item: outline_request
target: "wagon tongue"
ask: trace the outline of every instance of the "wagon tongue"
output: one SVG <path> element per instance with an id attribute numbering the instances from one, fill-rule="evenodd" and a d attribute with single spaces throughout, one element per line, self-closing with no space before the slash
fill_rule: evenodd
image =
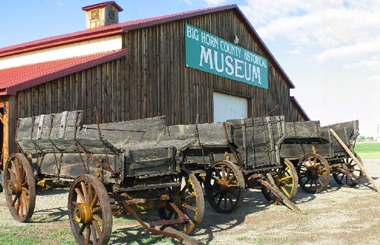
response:
<path id="1" fill-rule="evenodd" d="M 176 224 L 189 221 L 189 218 L 173 203 L 170 204 L 175 211 L 179 217 L 178 219 L 169 221 L 169 220 L 155 222 L 147 223 L 143 222 L 137 214 L 132 207 L 128 206 L 133 203 L 122 202 L 124 209 L 129 213 L 150 233 L 162 235 L 174 238 L 183 244 L 195 245 L 200 244 L 197 240 L 180 231 L 166 225 L 172 224 Z M 163 225 L 161 229 L 156 229 L 155 226 L 158 225 Z"/>
<path id="2" fill-rule="evenodd" d="M 182 238 L 181 244 L 195 245 L 200 245 L 201 243 L 195 239 L 184 233 L 180 231 L 175 229 L 172 227 L 168 226 L 163 229 L 163 231 L 168 233 L 177 235 L 178 237 Z"/>
<path id="3" fill-rule="evenodd" d="M 281 202 L 283 203 L 292 210 L 298 212 L 303 213 L 302 211 L 281 192 L 276 185 L 274 180 L 270 173 L 269 172 L 266 176 L 266 178 L 262 178 L 258 180 L 260 183 L 271 191 L 272 191 L 275 196 L 280 199 Z"/>

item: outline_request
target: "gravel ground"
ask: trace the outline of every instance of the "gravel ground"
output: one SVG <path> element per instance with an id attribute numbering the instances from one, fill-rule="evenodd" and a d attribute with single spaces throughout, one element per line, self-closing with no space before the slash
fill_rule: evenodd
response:
<path id="1" fill-rule="evenodd" d="M 316 195 L 307 194 L 300 189 L 294 201 L 304 214 L 293 212 L 285 206 L 268 205 L 261 193 L 256 190 L 247 191 L 243 204 L 236 212 L 226 215 L 215 213 L 207 203 L 206 205 L 205 216 L 200 228 L 192 237 L 206 244 L 341 244 L 380 244 L 380 196 L 368 181 L 364 180 L 355 188 L 338 187 L 335 181 L 331 180 L 328 190 Z M 61 235 L 71 237 L 67 213 L 67 190 L 42 191 L 38 193 L 35 212 L 30 223 L 21 224 L 13 220 L 6 206 L 3 193 L 0 193 L 0 239 L 5 230 L 22 227 L 29 227 L 27 233 L 34 235 L 38 233 L 40 243 L 57 244 L 65 244 Z M 139 239 L 149 237 L 136 221 L 129 219 L 122 219 L 116 218 L 113 223 L 113 231 L 111 244 L 125 244 L 137 240 L 136 244 L 171 243 L 172 240 L 157 238 L 145 242 Z M 380 159 L 363 160 L 367 170 L 379 187 L 380 185 Z M 58 239 L 54 235 L 59 229 L 63 231 Z M 135 238 L 137 233 L 140 238 Z"/>

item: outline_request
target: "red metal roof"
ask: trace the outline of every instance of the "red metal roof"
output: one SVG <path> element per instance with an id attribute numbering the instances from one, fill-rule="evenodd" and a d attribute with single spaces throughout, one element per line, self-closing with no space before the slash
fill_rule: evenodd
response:
<path id="1" fill-rule="evenodd" d="M 5 95 L 14 95 L 19 91 L 68 75 L 112 60 L 120 58 L 126 55 L 128 50 L 123 49 L 121 50 L 111 51 L 76 57 L 27 65 L 0 70 L 0 96 Z"/>
<path id="2" fill-rule="evenodd" d="M 53 37 L 38 40 L 25 43 L 4 48 L 0 48 L 0 58 L 3 57 L 48 48 L 55 47 L 67 44 L 90 40 L 125 33 L 131 30 L 139 29 L 152 26 L 184 19 L 223 11 L 232 10 L 237 14 L 238 18 L 242 19 L 251 35 L 257 42 L 267 55 L 269 60 L 271 60 L 279 70 L 289 88 L 295 88 L 294 85 L 257 33 L 236 4 L 228 5 L 184 12 L 175 14 L 171 14 L 152 18 L 148 18 L 139 20 L 110 25 L 92 29 L 77 32 Z"/>
<path id="3" fill-rule="evenodd" d="M 0 48 L 0 58 L 7 56 L 48 48 L 79 42 L 125 33 L 131 30 L 139 29 L 178 20 L 226 10 L 237 9 L 237 5 L 225 5 L 227 6 L 215 7 L 179 13 L 177 14 L 172 14 L 156 17 L 137 20 L 115 24 L 87 30 L 56 36 L 37 40 L 24 43 L 3 48 Z"/>

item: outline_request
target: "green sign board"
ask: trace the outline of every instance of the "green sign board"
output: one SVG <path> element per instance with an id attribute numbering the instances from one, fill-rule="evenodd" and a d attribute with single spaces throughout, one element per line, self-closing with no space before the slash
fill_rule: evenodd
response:
<path id="1" fill-rule="evenodd" d="M 186 63 L 186 66 L 189 67 L 206 72 L 231 79 L 237 81 L 246 83 L 255 86 L 268 89 L 268 63 L 267 59 L 250 51 L 240 47 L 223 39 L 186 23 L 185 28 Z"/>

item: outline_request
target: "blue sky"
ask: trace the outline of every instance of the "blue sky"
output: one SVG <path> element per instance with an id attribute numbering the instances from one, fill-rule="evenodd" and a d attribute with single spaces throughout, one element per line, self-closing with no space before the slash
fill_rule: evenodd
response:
<path id="1" fill-rule="evenodd" d="M 269 1 L 259 0 L 242 0 L 236 1 L 218 0 L 120 0 L 116 1 L 124 10 L 119 17 L 120 22 L 228 4 L 237 4 L 290 78 L 296 87 L 292 92 L 312 120 L 320 120 L 322 125 L 359 119 L 361 135 L 377 137 L 377 127 L 380 123 L 380 1 L 376 0 L 273 0 Z M 42 38 L 78 31 L 85 29 L 85 15 L 81 8 L 103 1 L 83 0 L 2 0 L 0 11 L 0 47 L 5 47 Z"/>

